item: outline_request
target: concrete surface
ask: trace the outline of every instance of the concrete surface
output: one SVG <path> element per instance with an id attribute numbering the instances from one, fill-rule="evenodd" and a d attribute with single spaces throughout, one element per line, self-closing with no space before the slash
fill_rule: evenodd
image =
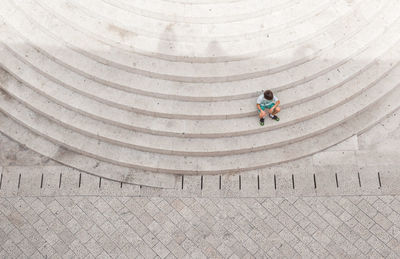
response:
<path id="1" fill-rule="evenodd" d="M 400 66 L 400 0 L 304 0 L 261 1 L 257 0 L 157 0 L 153 1 L 137 0 L 70 0 L 3 0 L 0 11 L 0 258 L 400 258 Z M 255 98 L 265 89 L 271 88 L 282 101 L 281 122 L 268 121 L 263 128 L 258 125 Z"/>
<path id="2" fill-rule="evenodd" d="M 239 189 L 239 175 L 205 176 L 185 176 L 174 189 L 169 190 L 118 183 L 72 170 L 29 150 L 1 134 L 0 233 L 0 255 L 4 258 L 71 258 L 75 257 L 98 258 L 241 258 L 246 257 L 267 258 L 345 258 L 398 258 L 400 254 L 400 182 L 399 165 L 400 117 L 396 111 L 372 128 L 314 156 L 271 168 L 269 175 L 241 174 Z M 316 189 L 313 180 L 314 173 L 317 178 Z M 338 174 L 338 186 L 334 175 Z M 292 174 L 295 184 L 293 189 Z"/>

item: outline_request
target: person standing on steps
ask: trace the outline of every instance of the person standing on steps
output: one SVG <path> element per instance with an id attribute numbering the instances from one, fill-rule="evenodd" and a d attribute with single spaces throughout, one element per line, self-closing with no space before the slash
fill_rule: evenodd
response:
<path id="1" fill-rule="evenodd" d="M 270 118 L 279 121 L 279 117 L 275 115 L 281 111 L 280 106 L 279 108 L 280 103 L 279 99 L 269 90 L 267 90 L 257 98 L 257 106 L 259 114 L 260 121 L 260 125 L 264 127 L 264 119 L 266 116 L 268 111 L 268 113 Z"/>

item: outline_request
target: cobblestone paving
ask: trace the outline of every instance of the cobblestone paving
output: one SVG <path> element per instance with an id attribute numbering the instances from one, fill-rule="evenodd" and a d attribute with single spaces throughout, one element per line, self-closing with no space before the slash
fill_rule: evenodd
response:
<path id="1" fill-rule="evenodd" d="M 398 258 L 400 254 L 400 196 L 358 196 L 324 197 L 261 198 L 180 198 L 85 196 L 65 196 L 63 197 L 20 197 L 0 198 L 0 258 L 26 257 L 33 258 L 72 258 L 76 257 L 89 258 L 186 258 L 264 258 L 268 257 L 307 258 L 315 257 L 324 258 L 364 258 L 369 257 L 374 258 L 385 257 Z"/>

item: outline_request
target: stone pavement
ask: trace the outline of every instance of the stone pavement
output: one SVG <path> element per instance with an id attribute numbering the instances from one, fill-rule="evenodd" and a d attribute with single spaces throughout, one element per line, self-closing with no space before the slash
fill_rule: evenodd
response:
<path id="1" fill-rule="evenodd" d="M 12 197 L 0 199 L 0 258 L 98 258 L 249 258 L 253 257 L 262 258 L 310 258 L 314 257 L 325 258 L 398 258 L 400 254 L 400 196 L 297 197 L 287 198 L 184 198 L 69 196 L 67 197 Z"/>

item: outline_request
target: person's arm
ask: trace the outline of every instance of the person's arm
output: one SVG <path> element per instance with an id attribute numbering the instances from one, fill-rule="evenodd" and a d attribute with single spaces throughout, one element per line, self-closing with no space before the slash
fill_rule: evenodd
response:
<path id="1" fill-rule="evenodd" d="M 262 117 L 266 116 L 266 112 L 262 110 L 260 104 L 257 103 L 257 107 L 260 112 L 260 114 Z"/>
<path id="2" fill-rule="evenodd" d="M 275 104 L 274 106 L 269 109 L 269 113 L 273 114 L 272 113 L 274 112 L 275 108 L 279 106 L 280 102 L 279 99 Z"/>
<path id="3" fill-rule="evenodd" d="M 257 107 L 260 112 L 263 112 L 261 108 L 260 104 L 257 103 Z"/>
<path id="4" fill-rule="evenodd" d="M 280 105 L 280 100 L 278 100 L 272 108 L 273 109 L 274 109 Z"/>

